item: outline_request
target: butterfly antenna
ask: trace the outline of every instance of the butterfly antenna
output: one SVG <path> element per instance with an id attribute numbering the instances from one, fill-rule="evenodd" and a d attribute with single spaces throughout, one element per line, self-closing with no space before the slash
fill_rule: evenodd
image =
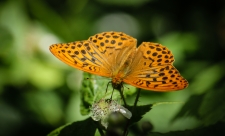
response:
<path id="1" fill-rule="evenodd" d="M 88 80 L 104 80 L 109 78 L 95 76 L 96 77 L 90 78 L 85 78 Z"/>
<path id="2" fill-rule="evenodd" d="M 129 90 L 130 90 L 130 88 L 124 85 L 122 86 L 126 88 Z"/>
<path id="3" fill-rule="evenodd" d="M 85 78 L 88 80 L 99 80 L 99 78 Z"/>

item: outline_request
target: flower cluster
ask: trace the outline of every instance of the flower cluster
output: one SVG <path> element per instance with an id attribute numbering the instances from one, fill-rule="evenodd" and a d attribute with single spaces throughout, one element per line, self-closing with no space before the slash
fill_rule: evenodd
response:
<path id="1" fill-rule="evenodd" d="M 108 127 L 108 118 L 110 114 L 114 112 L 118 112 L 122 114 L 125 117 L 129 119 L 131 118 L 132 114 L 129 110 L 122 106 L 118 104 L 115 100 L 107 99 L 103 99 L 99 100 L 100 101 L 94 103 L 91 108 L 91 116 L 93 120 L 97 121 L 101 120 L 101 124 L 106 128 Z"/>

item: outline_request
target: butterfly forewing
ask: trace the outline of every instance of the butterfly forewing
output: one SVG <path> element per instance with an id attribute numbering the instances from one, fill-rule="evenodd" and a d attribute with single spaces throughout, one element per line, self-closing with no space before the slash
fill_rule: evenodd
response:
<path id="1" fill-rule="evenodd" d="M 121 32 L 103 32 L 105 33 L 100 33 L 90 37 L 88 40 L 74 42 L 61 44 L 55 44 L 51 46 L 50 45 L 50 50 L 57 58 L 71 66 L 89 73 L 95 74 L 100 76 L 111 77 L 117 73 L 124 63 L 128 57 L 130 53 L 132 53 L 136 48 L 136 39 L 133 38 Z"/>
<path id="2" fill-rule="evenodd" d="M 125 77 L 124 82 L 125 82 L 134 86 L 148 90 L 159 91 L 171 91 L 184 89 L 188 84 L 186 80 L 180 75 L 178 71 L 172 64 L 174 62 L 174 58 L 171 52 L 165 47 L 160 44 L 157 43 L 143 42 L 138 48 L 132 64 L 131 65 L 131 72 Z"/>
<path id="3" fill-rule="evenodd" d="M 90 73 L 95 74 L 102 76 L 110 77 L 110 73 L 111 74 L 104 60 L 104 57 L 96 48 L 90 41 L 81 41 L 77 42 L 74 42 L 62 44 L 54 44 L 50 46 L 50 51 L 58 58 L 62 61 L 69 65 L 73 67 Z"/>

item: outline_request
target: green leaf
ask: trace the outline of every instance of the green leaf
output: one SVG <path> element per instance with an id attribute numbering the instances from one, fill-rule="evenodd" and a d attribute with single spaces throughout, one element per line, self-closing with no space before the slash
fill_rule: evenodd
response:
<path id="1" fill-rule="evenodd" d="M 181 109 L 174 117 L 172 120 L 173 121 L 177 120 L 178 119 L 186 116 L 190 116 L 198 118 L 200 118 L 200 116 L 198 112 L 199 109 L 201 105 L 202 100 L 204 96 L 205 95 L 200 94 L 202 95 L 192 95 L 184 105 Z"/>
<path id="2" fill-rule="evenodd" d="M 223 89 L 219 89 L 217 90 L 212 90 L 200 95 L 192 95 L 187 102 L 177 114 L 173 119 L 172 121 L 186 116 L 190 116 L 195 117 L 201 121 L 205 125 L 209 125 L 214 124 L 219 121 L 225 121 L 225 102 L 224 97 L 225 93 Z"/>
<path id="3" fill-rule="evenodd" d="M 197 94 L 207 93 L 208 90 L 213 88 L 218 81 L 220 81 L 224 76 L 224 63 L 222 62 L 223 63 L 218 63 L 214 65 L 210 66 L 207 66 L 203 69 L 205 70 L 200 71 L 195 77 L 191 85 L 190 86 L 191 89 Z"/>
<path id="4" fill-rule="evenodd" d="M 82 121 L 75 122 L 67 125 L 65 125 L 60 127 L 53 131 L 49 134 L 47 135 L 50 136 L 94 136 L 96 129 L 96 125 L 95 125 L 93 120 L 90 118 L 87 119 Z"/>
<path id="5" fill-rule="evenodd" d="M 150 104 L 147 104 L 149 105 L 144 105 L 135 107 L 135 108 L 132 106 L 127 106 L 126 108 L 130 111 L 132 112 L 132 116 L 130 122 L 131 125 L 139 121 L 143 116 L 144 115 L 152 109 L 151 107 L 154 105 Z"/>
<path id="6" fill-rule="evenodd" d="M 180 131 L 176 131 L 165 133 L 160 133 L 154 132 L 150 133 L 147 135 L 145 136 L 221 136 L 225 134 L 225 123 L 223 123 L 219 122 L 219 123 L 207 127 L 203 127 L 191 130 Z"/>
<path id="7" fill-rule="evenodd" d="M 209 125 L 214 124 L 219 121 L 225 120 L 225 98 L 224 100 L 225 93 L 224 89 L 219 89 L 217 90 L 213 90 L 206 93 L 203 99 L 203 101 L 200 108 L 199 109 L 199 113 L 204 123 L 204 125 Z"/>
<path id="8" fill-rule="evenodd" d="M 92 75 L 88 73 L 84 72 L 83 75 L 83 77 L 82 86 L 80 90 L 81 94 L 81 100 L 80 111 L 82 115 L 88 115 L 90 111 L 90 108 L 93 102 L 94 96 L 94 92 L 93 83 L 91 79 L 92 77 Z"/>

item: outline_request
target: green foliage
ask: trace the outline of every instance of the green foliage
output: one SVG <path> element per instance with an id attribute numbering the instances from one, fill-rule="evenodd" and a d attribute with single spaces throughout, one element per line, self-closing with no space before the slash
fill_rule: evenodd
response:
<path id="1" fill-rule="evenodd" d="M 218 122 L 224 122 L 225 120 L 225 112 L 224 114 L 225 106 L 225 100 L 220 96 L 224 96 L 225 94 L 224 90 L 217 90 L 216 92 L 212 91 L 199 95 L 192 95 L 189 99 L 188 101 L 177 114 L 174 118 L 173 121 L 180 118 L 188 116 L 192 116 L 202 121 L 203 125 L 208 126 L 214 124 Z M 198 99 L 199 103 L 195 103 Z"/>
<path id="2" fill-rule="evenodd" d="M 221 121 L 221 122 L 225 122 L 225 112 L 224 114 L 225 108 L 225 99 L 220 96 L 225 96 L 225 91 L 223 89 L 219 89 L 215 92 L 211 91 L 205 94 L 203 100 L 203 101 L 200 108 L 199 109 L 199 114 L 201 118 L 203 121 L 204 125 L 211 125 Z M 215 99 L 216 98 L 218 99 Z"/>
<path id="3" fill-rule="evenodd" d="M 215 124 L 210 126 L 197 128 L 198 129 L 188 130 L 180 131 L 176 131 L 165 133 L 160 133 L 154 132 L 147 134 L 150 136 L 210 136 L 214 135 L 216 136 L 220 136 L 224 134 L 225 134 L 225 129 L 224 131 L 225 125 L 225 124 L 220 122 L 219 122 Z"/>
<path id="4" fill-rule="evenodd" d="M 90 118 L 87 119 L 83 121 L 80 121 L 69 124 L 61 127 L 55 130 L 48 135 L 49 136 L 73 136 L 77 135 L 84 136 L 93 136 L 95 134 L 96 128 L 94 123 L 92 119 Z"/>
<path id="5" fill-rule="evenodd" d="M 82 93 L 81 96 L 81 104 L 80 108 L 82 116 L 83 115 L 88 115 L 90 111 L 90 108 L 93 102 L 94 96 L 94 92 L 93 85 L 92 81 L 87 79 L 88 77 L 89 79 L 93 76 L 90 75 L 92 74 L 84 73 L 84 79 L 82 83 L 81 92 Z M 86 77 L 86 81 L 85 79 Z"/>
<path id="6" fill-rule="evenodd" d="M 74 122 L 70 124 L 62 126 L 58 128 L 51 132 L 48 136 L 70 136 L 75 135 L 90 136 L 94 136 L 97 124 L 90 118 L 87 119 L 82 121 Z M 128 106 L 127 108 L 130 110 L 134 110 L 134 111 L 130 120 L 129 121 L 129 126 L 131 126 L 133 124 L 138 122 L 144 115 L 145 114 L 150 111 L 152 105 L 150 104 L 148 105 L 138 106 L 134 108 L 133 106 Z M 88 131 L 84 131 L 87 129 L 88 127 Z"/>
<path id="7" fill-rule="evenodd" d="M 152 104 L 147 104 L 149 105 L 141 105 L 136 107 L 130 106 L 126 107 L 131 111 L 132 111 L 132 117 L 130 121 L 130 125 L 134 124 L 135 123 L 136 123 L 141 120 L 141 119 L 145 114 L 151 110 Z"/>

